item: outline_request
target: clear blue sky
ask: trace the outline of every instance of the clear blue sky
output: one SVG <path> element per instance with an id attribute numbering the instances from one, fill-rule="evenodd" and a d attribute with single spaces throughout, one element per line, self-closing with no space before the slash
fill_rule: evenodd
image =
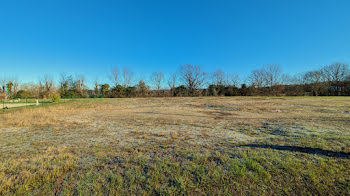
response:
<path id="1" fill-rule="evenodd" d="M 147 77 L 152 71 L 173 72 L 183 63 L 201 64 L 205 70 L 209 72 L 220 68 L 229 73 L 237 73 L 244 77 L 248 75 L 252 69 L 256 69 L 265 64 L 279 63 L 285 72 L 294 73 L 308 70 L 337 61 L 350 63 L 350 0 L 227 0 L 200 0 L 196 1 L 182 0 L 103 1 L 77 0 L 0 0 L 0 77 L 15 77 L 22 82 L 32 81 L 36 82 L 39 76 L 46 74 L 53 76 L 58 80 L 59 74 L 63 72 L 75 75 L 83 74 L 91 82 L 97 78 L 101 81 L 106 81 L 107 73 L 112 66 L 127 66 L 139 75 Z"/>

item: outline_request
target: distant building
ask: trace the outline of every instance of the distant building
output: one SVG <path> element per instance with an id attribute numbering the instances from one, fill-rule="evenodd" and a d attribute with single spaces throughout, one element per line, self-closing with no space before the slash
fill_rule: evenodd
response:
<path id="1" fill-rule="evenodd" d="M 6 93 L 0 93 L 0 100 L 6 100 L 7 98 Z"/>

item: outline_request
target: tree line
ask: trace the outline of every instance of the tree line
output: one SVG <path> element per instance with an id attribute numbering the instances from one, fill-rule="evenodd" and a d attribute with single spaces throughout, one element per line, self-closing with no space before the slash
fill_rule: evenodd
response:
<path id="1" fill-rule="evenodd" d="M 341 95 L 345 96 L 350 95 L 350 78 L 349 65 L 344 63 L 333 63 L 314 70 L 293 75 L 283 73 L 280 64 L 273 64 L 262 66 L 260 69 L 252 70 L 250 75 L 244 81 L 236 74 L 228 74 L 220 69 L 212 73 L 208 73 L 203 70 L 201 66 L 197 65 L 188 64 L 180 66 L 179 71 L 170 75 L 166 76 L 161 72 L 153 72 L 148 81 L 142 79 L 132 86 L 134 74 L 129 68 L 125 67 L 121 70 L 116 67 L 111 69 L 108 75 L 109 83 L 100 83 L 95 80 L 93 89 L 89 89 L 86 85 L 85 77 L 82 75 L 74 77 L 70 75 L 61 74 L 58 83 L 55 83 L 51 77 L 45 76 L 39 79 L 38 83 L 33 83 L 19 84 L 17 80 L 9 79 L 1 79 L 1 93 L 6 93 L 8 98 L 48 98 L 52 97 L 71 98 L 94 98 L 151 97 L 180 96 L 254 96 L 258 95 L 265 96 L 301 96 L 305 95 L 314 96 L 334 96 Z"/>

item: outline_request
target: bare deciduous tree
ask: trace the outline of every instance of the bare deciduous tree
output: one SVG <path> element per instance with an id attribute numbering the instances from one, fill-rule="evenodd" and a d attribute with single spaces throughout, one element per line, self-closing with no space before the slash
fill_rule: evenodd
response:
<path id="1" fill-rule="evenodd" d="M 306 83 L 305 78 L 305 73 L 299 73 L 289 76 L 288 81 L 289 79 L 289 84 L 294 85 L 302 85 Z"/>
<path id="2" fill-rule="evenodd" d="M 326 81 L 331 82 L 341 82 L 345 80 L 349 72 L 349 68 L 347 64 L 341 63 L 333 63 L 333 64 L 326 66 L 321 70 L 322 74 Z"/>
<path id="3" fill-rule="evenodd" d="M 47 75 L 45 75 L 43 80 L 44 82 L 44 89 L 46 93 L 46 95 L 49 95 L 52 91 L 54 86 L 53 79 Z"/>
<path id="4" fill-rule="evenodd" d="M 226 74 L 220 69 L 219 69 L 213 73 L 213 83 L 217 85 L 225 85 L 226 81 Z"/>
<path id="5" fill-rule="evenodd" d="M 95 80 L 94 85 L 94 94 L 97 95 L 99 94 L 99 85 L 97 80 Z"/>
<path id="6" fill-rule="evenodd" d="M 45 77 L 39 79 L 39 86 L 38 91 L 39 91 L 38 93 L 40 97 L 49 96 L 52 91 L 53 91 L 54 85 L 52 78 L 47 75 L 43 76 Z"/>
<path id="7" fill-rule="evenodd" d="M 115 88 L 118 84 L 119 82 L 119 69 L 117 67 L 113 67 L 109 76 L 110 79 L 114 85 Z"/>
<path id="8" fill-rule="evenodd" d="M 67 77 L 65 73 L 61 73 L 60 76 L 60 81 L 59 82 L 60 88 L 64 88 L 63 87 L 67 80 Z"/>
<path id="9" fill-rule="evenodd" d="M 251 73 L 250 77 L 249 78 L 250 81 L 252 86 L 259 88 L 263 87 L 264 83 L 264 73 L 262 69 L 256 69 L 258 70 L 253 70 Z"/>
<path id="10" fill-rule="evenodd" d="M 202 71 L 201 66 L 197 65 L 188 64 L 186 65 L 181 66 L 180 70 L 181 72 L 181 78 L 188 90 L 190 95 L 195 95 L 196 91 L 204 85 L 206 73 Z"/>
<path id="11" fill-rule="evenodd" d="M 74 88 L 76 92 L 77 93 L 81 95 L 83 95 L 86 88 L 85 83 L 85 77 L 82 75 L 80 75 L 76 77 L 76 79 L 75 83 Z"/>
<path id="12" fill-rule="evenodd" d="M 163 73 L 161 72 L 154 72 L 151 77 L 151 80 L 155 88 L 155 91 L 156 89 L 159 97 L 159 95 L 160 91 L 163 78 Z"/>
<path id="13" fill-rule="evenodd" d="M 170 75 L 168 79 L 168 86 L 170 90 L 171 96 L 174 96 L 176 84 L 177 84 L 177 75 L 178 74 L 174 73 Z"/>
<path id="14" fill-rule="evenodd" d="M 129 68 L 125 67 L 124 66 L 122 74 L 123 78 L 123 85 L 125 88 L 130 86 L 133 75 L 133 74 L 130 70 Z"/>
<path id="15" fill-rule="evenodd" d="M 30 96 L 31 95 L 33 97 L 39 98 L 40 97 L 39 92 L 39 85 L 31 83 L 26 83 L 28 84 L 22 84 L 20 87 L 20 89 L 28 92 Z"/>
<path id="16" fill-rule="evenodd" d="M 13 83 L 13 93 L 15 96 L 18 91 L 19 84 L 18 84 L 17 80 L 14 80 Z"/>
<path id="17" fill-rule="evenodd" d="M 280 65 L 276 64 L 269 64 L 271 65 L 264 66 L 263 69 L 265 84 L 267 86 L 274 86 L 282 83 L 282 71 Z"/>
<path id="18" fill-rule="evenodd" d="M 232 74 L 228 75 L 228 80 L 229 84 L 235 87 L 239 87 L 240 85 L 240 80 L 239 75 L 235 74 Z"/>
<path id="19" fill-rule="evenodd" d="M 38 93 L 38 98 L 42 98 L 44 95 L 44 88 L 45 90 L 44 85 L 43 79 L 40 78 L 38 84 L 38 89 L 37 87 L 38 92 L 37 95 Z"/>
<path id="20" fill-rule="evenodd" d="M 318 70 L 316 71 L 310 71 L 305 73 L 304 76 L 304 80 L 306 84 L 310 84 L 312 89 L 312 90 L 317 97 L 324 86 L 322 82 L 323 82 L 323 75 L 322 71 Z"/>
<path id="21" fill-rule="evenodd" d="M 13 83 L 11 80 L 7 82 L 6 85 L 7 92 L 9 97 L 12 97 L 13 93 Z"/>
<path id="22" fill-rule="evenodd" d="M 264 66 L 260 69 L 253 70 L 249 78 L 251 82 L 252 85 L 258 88 L 270 86 L 268 87 L 271 87 L 282 83 L 283 79 L 282 78 L 282 71 L 280 65 L 276 64 L 269 64 L 271 65 Z"/>
<path id="23" fill-rule="evenodd" d="M 61 95 L 66 95 L 69 89 L 69 81 L 65 73 L 61 73 L 59 84 L 60 88 L 59 86 L 59 91 Z"/>
<path id="24" fill-rule="evenodd" d="M 316 71 L 310 71 L 305 73 L 304 75 L 304 79 L 305 83 L 309 84 L 322 82 L 322 72 L 318 70 Z"/>
<path id="25" fill-rule="evenodd" d="M 300 75 L 294 74 L 292 74 L 284 73 L 282 77 L 283 79 L 283 84 L 288 85 L 292 85 L 299 84 L 300 80 Z"/>

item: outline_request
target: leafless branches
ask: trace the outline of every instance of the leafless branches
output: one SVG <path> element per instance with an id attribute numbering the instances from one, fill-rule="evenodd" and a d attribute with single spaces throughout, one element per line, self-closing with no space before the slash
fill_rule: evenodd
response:
<path id="1" fill-rule="evenodd" d="M 167 82 L 168 84 L 168 86 L 170 90 L 170 95 L 173 96 L 174 96 L 175 89 L 177 84 L 177 78 L 178 80 L 177 75 L 178 74 L 174 73 L 170 75 Z"/>
<path id="2" fill-rule="evenodd" d="M 225 85 L 227 82 L 227 78 L 225 73 L 220 69 L 219 69 L 213 73 L 213 83 L 217 85 Z"/>
<path id="3" fill-rule="evenodd" d="M 123 85 L 125 88 L 130 86 L 132 79 L 133 75 L 133 71 L 132 73 L 129 68 L 125 67 L 124 66 L 122 73 L 123 81 Z"/>
<path id="4" fill-rule="evenodd" d="M 269 86 L 271 87 L 282 83 L 282 71 L 280 65 L 276 64 L 271 64 L 269 65 L 263 67 L 263 68 L 255 70 L 252 71 L 250 78 L 252 85 L 258 88 L 262 87 Z"/>
<path id="5" fill-rule="evenodd" d="M 163 79 L 163 73 L 161 72 L 154 72 L 151 77 L 151 80 L 156 91 L 157 90 L 159 94 L 159 90 L 160 91 Z"/>
<path id="6" fill-rule="evenodd" d="M 228 76 L 228 82 L 231 86 L 238 87 L 239 87 L 241 81 L 239 75 L 237 74 L 231 74 L 229 75 Z"/>
<path id="7" fill-rule="evenodd" d="M 180 70 L 181 72 L 181 78 L 188 90 L 190 95 L 194 95 L 198 89 L 202 87 L 205 81 L 205 79 L 206 73 L 202 71 L 201 66 L 197 65 L 188 64 L 186 65 L 181 66 Z"/>
<path id="8" fill-rule="evenodd" d="M 326 66 L 322 69 L 321 68 L 321 72 L 326 81 L 331 82 L 340 82 L 345 80 L 349 73 L 349 68 L 347 64 L 343 63 L 337 63 L 339 62 Z"/>
<path id="9" fill-rule="evenodd" d="M 117 67 L 113 67 L 111 70 L 109 77 L 112 82 L 115 88 L 118 84 L 119 82 L 119 69 Z"/>

